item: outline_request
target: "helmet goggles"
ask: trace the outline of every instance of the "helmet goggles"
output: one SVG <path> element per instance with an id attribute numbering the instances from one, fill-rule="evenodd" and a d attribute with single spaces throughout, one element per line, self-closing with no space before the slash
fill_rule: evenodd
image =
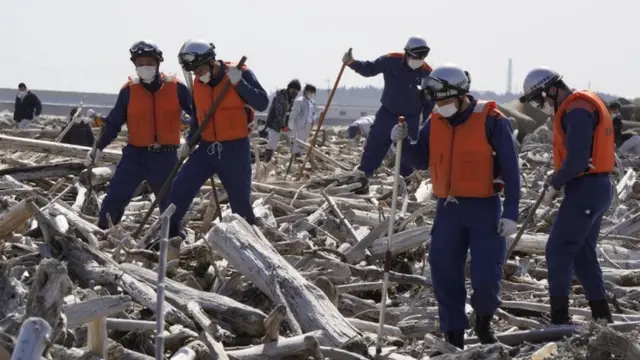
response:
<path id="1" fill-rule="evenodd" d="M 421 87 L 427 99 L 434 101 L 439 101 L 460 96 L 468 93 L 468 90 L 451 84 L 444 80 L 435 77 L 427 76 L 422 79 Z"/>

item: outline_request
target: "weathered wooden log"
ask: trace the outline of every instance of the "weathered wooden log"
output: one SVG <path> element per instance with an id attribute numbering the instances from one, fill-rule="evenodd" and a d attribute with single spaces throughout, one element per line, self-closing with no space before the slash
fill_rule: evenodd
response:
<path id="1" fill-rule="evenodd" d="M 114 296 L 108 296 L 93 298 L 85 301 L 63 305 L 63 311 L 67 319 L 67 326 L 72 329 L 99 318 L 110 316 L 130 308 L 133 304 L 131 297 L 126 295 L 118 295 Z"/>
<path id="2" fill-rule="evenodd" d="M 360 335 L 356 329 L 348 323 L 322 291 L 306 280 L 285 260 L 277 252 L 265 238 L 256 234 L 258 230 L 253 228 L 237 215 L 233 214 L 227 219 L 231 222 L 216 225 L 207 235 L 207 242 L 210 247 L 218 251 L 241 273 L 248 278 L 276 304 L 280 304 L 284 300 L 285 304 L 298 322 L 303 332 L 310 332 L 316 330 L 324 330 L 320 343 L 338 346 L 349 340 L 357 339 Z"/>
<path id="3" fill-rule="evenodd" d="M 595 360 L 611 358 L 612 354 L 615 358 L 631 360 L 640 360 L 640 345 L 637 338 L 635 339 L 631 339 L 620 334 L 606 327 L 600 327 L 598 335 L 594 339 L 589 342 L 589 350 L 586 360 Z"/>
<path id="4" fill-rule="evenodd" d="M 518 331 L 496 335 L 500 343 L 511 346 L 515 346 L 526 342 L 537 343 L 541 343 L 561 340 L 566 337 L 570 337 L 574 334 L 585 330 L 584 326 L 578 325 L 565 325 L 561 326 L 557 326 L 544 329 L 539 329 L 527 331 Z M 620 332 L 628 332 L 636 330 L 640 326 L 640 322 L 635 321 L 633 322 L 625 322 L 610 324 L 607 327 Z M 475 344 L 480 341 L 475 337 L 470 337 L 465 339 L 465 344 Z"/>
<path id="5" fill-rule="evenodd" d="M 287 314 L 287 307 L 281 304 L 277 306 L 271 311 L 267 317 L 264 322 L 266 331 L 265 335 L 262 340 L 264 344 L 266 342 L 276 341 L 279 337 L 280 327 L 282 322 L 285 318 Z"/>
<path id="6" fill-rule="evenodd" d="M 324 154 L 322 151 L 315 147 L 313 149 L 313 154 L 317 156 L 320 159 L 337 168 L 347 171 L 351 171 L 353 168 L 343 164 L 333 159 L 328 155 Z M 307 143 L 300 140 L 296 138 L 295 140 L 298 145 L 305 151 L 309 151 L 310 145 Z"/>
<path id="7" fill-rule="evenodd" d="M 115 164 L 105 166 L 92 168 L 91 177 L 91 182 L 92 186 L 104 184 L 111 180 L 115 172 L 117 165 Z M 79 175 L 79 180 L 82 185 L 88 186 L 88 179 L 89 175 L 88 173 L 88 169 L 82 171 Z"/>
<path id="8" fill-rule="evenodd" d="M 11 360 L 40 360 L 42 355 L 50 340 L 53 339 L 52 334 L 52 329 L 48 322 L 41 318 L 35 317 L 31 317 L 25 320 L 18 337 L 17 345 L 14 349 Z"/>
<path id="9" fill-rule="evenodd" d="M 92 354 L 101 358 L 107 358 L 107 341 L 108 337 L 107 332 L 107 320 L 105 315 L 94 319 L 87 324 L 87 348 Z M 87 299 L 96 299 L 99 297 L 92 290 L 88 290 Z"/>
<path id="10" fill-rule="evenodd" d="M 245 332 L 254 336 L 263 336 L 265 331 L 263 322 L 267 315 L 258 310 L 229 298 L 215 293 L 199 291 L 170 279 L 166 279 L 166 285 L 167 297 L 178 307 L 188 313 L 187 306 L 190 300 L 197 302 L 205 311 L 209 311 L 217 316 L 223 321 L 229 324 L 239 331 Z M 157 275 L 154 271 L 142 268 L 133 264 L 124 263 L 120 265 L 126 272 L 139 279 L 155 286 L 157 279 Z"/>
<path id="11" fill-rule="evenodd" d="M 300 355 L 312 356 L 315 351 L 318 347 L 318 341 L 325 336 L 321 331 L 314 331 L 309 333 L 304 334 L 289 338 L 281 338 L 277 341 L 270 342 L 240 350 L 232 350 L 226 351 L 230 359 L 237 360 L 253 360 L 276 359 L 281 359 L 290 356 L 302 356 Z"/>
<path id="12" fill-rule="evenodd" d="M 46 141 L 22 138 L 4 135 L 0 135 L 0 147 L 7 149 L 11 149 L 21 151 L 26 151 L 75 158 L 83 160 L 91 149 L 92 148 L 68 144 L 58 143 L 50 141 Z M 103 152 L 100 160 L 104 162 L 118 163 L 122 155 L 120 151 L 106 149 Z"/>
<path id="13" fill-rule="evenodd" d="M 47 178 L 55 178 L 69 176 L 78 176 L 85 167 L 82 162 L 64 162 L 64 163 L 40 165 L 37 165 L 25 167 L 16 167 L 0 169 L 0 176 L 6 175 L 10 175 L 18 181 L 24 181 Z"/>
<path id="14" fill-rule="evenodd" d="M 30 199 L 26 199 L 14 205 L 6 212 L 0 216 L 0 238 L 5 237 L 20 229 L 25 230 L 25 226 L 27 222 L 33 215 L 32 208 L 28 205 L 33 203 Z"/>
<path id="15" fill-rule="evenodd" d="M 58 335 L 66 330 L 66 319 L 63 318 L 62 312 L 64 301 L 64 297 L 71 293 L 73 285 L 67 273 L 67 268 L 65 264 L 55 259 L 43 259 L 37 267 L 27 300 L 26 309 L 24 318 L 37 317 L 44 319 L 52 326 L 52 331 L 51 336 L 54 341 Z"/>

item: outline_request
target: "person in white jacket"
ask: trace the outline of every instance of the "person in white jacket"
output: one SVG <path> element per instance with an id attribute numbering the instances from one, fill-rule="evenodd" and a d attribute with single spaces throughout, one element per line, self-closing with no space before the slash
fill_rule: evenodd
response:
<path id="1" fill-rule="evenodd" d="M 365 144 L 371 127 L 374 121 L 375 116 L 371 116 L 365 116 L 358 119 L 353 122 L 347 129 L 347 138 L 352 141 L 352 146 L 357 146 L 357 142 L 360 137 L 365 138 Z M 395 153 L 395 142 L 390 147 L 387 153 L 386 157 L 393 156 Z"/>
<path id="2" fill-rule="evenodd" d="M 307 142 L 312 127 L 316 119 L 316 105 L 314 100 L 316 93 L 316 87 L 310 84 L 306 84 L 303 90 L 303 95 L 295 100 L 289 118 L 290 120 L 289 125 L 291 130 L 292 142 L 292 152 L 296 158 L 301 156 L 301 149 L 295 141 L 294 139 L 298 139 L 304 142 Z"/>
<path id="3" fill-rule="evenodd" d="M 367 138 L 371 127 L 374 121 L 375 116 L 365 116 L 356 120 L 348 127 L 347 132 L 347 137 L 351 140 L 356 141 L 360 137 Z"/>

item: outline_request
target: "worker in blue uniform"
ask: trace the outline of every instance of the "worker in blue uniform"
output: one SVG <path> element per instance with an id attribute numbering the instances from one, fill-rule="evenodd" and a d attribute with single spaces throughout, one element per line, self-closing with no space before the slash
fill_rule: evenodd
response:
<path id="1" fill-rule="evenodd" d="M 122 157 L 116 168 L 100 210 L 98 226 L 105 230 L 108 226 L 107 214 L 115 225 L 119 223 L 128 204 L 141 183 L 145 180 L 157 196 L 177 160 L 177 151 L 181 143 L 180 120 L 181 109 L 190 114 L 192 101 L 189 89 L 173 75 L 160 72 L 158 67 L 163 60 L 162 52 L 152 41 L 138 41 L 129 48 L 130 59 L 136 68 L 137 76 L 130 76 L 128 82 L 121 88 L 114 106 L 104 121 L 104 133 L 98 141 L 95 152 L 89 152 L 85 161 L 87 165 L 100 159 L 103 150 L 118 136 L 122 126 L 126 123 L 128 131 L 128 143 L 122 150 Z M 165 197 L 158 205 L 163 212 L 168 204 Z"/>
<path id="2" fill-rule="evenodd" d="M 464 331 L 469 325 L 465 310 L 466 293 L 465 282 L 465 271 L 468 249 L 471 254 L 471 283 L 473 291 L 471 304 L 476 313 L 475 331 L 481 343 L 493 343 L 497 341 L 491 328 L 491 320 L 500 303 L 500 285 L 505 257 L 506 236 L 515 233 L 519 213 L 520 177 L 517 153 L 509 120 L 498 110 L 495 101 L 480 101 L 469 95 L 470 79 L 468 72 L 453 64 L 437 67 L 422 83 L 427 97 L 436 102 L 435 110 L 420 132 L 416 143 L 404 142 L 402 150 L 419 169 L 430 169 L 434 195 L 438 198 L 429 251 L 429 257 L 433 286 L 439 309 L 440 328 L 448 342 L 463 349 Z M 407 137 L 408 129 L 405 124 L 398 124 L 391 130 L 391 141 L 398 141 Z M 503 188 L 505 198 L 502 210 L 499 193 Z"/>
<path id="3" fill-rule="evenodd" d="M 371 126 L 360 162 L 359 169 L 364 173 L 363 186 L 353 192 L 365 195 L 368 191 L 368 179 L 381 164 L 391 145 L 389 135 L 399 116 L 404 116 L 409 130 L 409 138 L 413 141 L 417 138 L 421 113 L 426 120 L 433 108 L 433 102 L 424 98 L 418 88 L 423 77 L 429 75 L 432 69 L 424 60 L 429 53 L 430 49 L 423 37 L 413 36 L 408 41 L 404 49 L 404 53 L 390 53 L 380 57 L 373 61 L 359 61 L 354 59 L 350 50 L 343 57 L 343 62 L 357 73 L 365 77 L 372 77 L 382 73 L 385 83 L 381 99 L 382 104 L 375 116 L 374 124 Z M 404 156 L 401 165 L 401 175 L 405 177 L 410 175 L 414 170 Z"/>
<path id="4" fill-rule="evenodd" d="M 573 91 L 562 79 L 560 74 L 546 67 L 538 67 L 528 73 L 524 81 L 524 94 L 520 100 L 550 109 L 553 116 L 553 152 L 554 172 L 542 203 L 550 206 L 564 188 L 564 197 L 557 213 L 546 247 L 546 255 L 551 313 L 551 323 L 556 324 L 567 324 L 571 322 L 569 314 L 569 295 L 574 272 L 583 287 L 594 319 L 603 319 L 612 323 L 612 317 L 605 295 L 605 287 L 596 249 L 603 217 L 611 203 L 613 194 L 610 176 L 615 166 L 615 134 L 613 120 L 605 104 L 598 95 L 589 91 Z"/>
<path id="5" fill-rule="evenodd" d="M 189 157 L 176 177 L 169 201 L 177 206 L 171 221 L 171 236 L 185 236 L 181 222 L 190 205 L 204 183 L 216 173 L 227 193 L 232 212 L 241 215 L 250 225 L 256 222 L 251 202 L 251 170 L 250 125 L 253 119 L 253 110 L 265 111 L 269 102 L 268 95 L 249 68 L 245 66 L 239 68 L 234 64 L 216 59 L 215 47 L 212 43 L 200 40 L 189 40 L 183 44 L 178 56 L 182 68 L 187 73 L 193 72 L 196 78 L 193 83 L 194 115 L 188 136 L 188 141 L 179 148 L 179 158 Z M 213 102 L 218 96 L 222 96 L 220 104 L 202 131 L 195 151 L 188 146 L 197 130 L 203 123 Z M 230 83 L 228 92 L 222 95 L 222 89 Z"/>

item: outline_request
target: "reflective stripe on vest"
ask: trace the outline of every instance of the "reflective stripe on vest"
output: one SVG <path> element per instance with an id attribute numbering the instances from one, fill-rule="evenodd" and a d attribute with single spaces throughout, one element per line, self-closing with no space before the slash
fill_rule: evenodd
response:
<path id="1" fill-rule="evenodd" d="M 230 86 L 208 124 L 201 134 L 201 138 L 208 142 L 215 142 L 235 140 L 245 138 L 249 135 L 248 122 L 248 116 L 252 110 L 246 106 L 245 102 L 240 96 L 234 86 Z M 202 124 L 207 113 L 211 107 L 214 100 L 219 96 L 224 84 L 229 81 L 226 74 L 222 81 L 214 87 L 204 83 L 197 79 L 194 82 L 193 96 L 197 113 L 197 118 L 198 124 Z M 236 66 L 231 63 L 224 63 L 228 66 Z M 243 71 L 247 68 L 243 66 Z"/>
<path id="2" fill-rule="evenodd" d="M 486 120 L 489 115 L 500 114 L 494 101 L 478 101 L 472 113 L 464 123 L 454 127 L 450 125 L 447 119 L 436 113 L 432 113 L 431 118 L 429 148 L 430 168 L 434 194 L 439 198 L 456 197 L 485 198 L 492 196 L 496 193 L 494 186 L 494 151 L 486 136 Z"/>
<path id="3" fill-rule="evenodd" d="M 181 111 L 177 91 L 177 81 L 175 77 L 164 82 L 161 88 L 154 93 L 147 91 L 142 84 L 129 82 L 130 96 L 127 111 L 128 143 L 137 147 L 147 147 L 155 144 L 164 145 L 180 145 L 180 115 Z"/>
<path id="4" fill-rule="evenodd" d="M 615 141 L 613 131 L 613 121 L 610 115 L 607 107 L 597 94 L 587 91 L 576 91 L 565 99 L 558 110 L 555 114 L 553 122 L 553 142 L 554 168 L 557 170 L 561 168 L 567 156 L 567 150 L 565 144 L 566 135 L 562 127 L 562 119 L 566 112 L 570 111 L 574 102 L 579 100 L 586 101 L 595 107 L 598 118 L 598 123 L 594 131 L 592 145 L 592 150 L 589 169 L 585 169 L 585 173 L 608 173 L 612 172 L 615 166 Z"/>

